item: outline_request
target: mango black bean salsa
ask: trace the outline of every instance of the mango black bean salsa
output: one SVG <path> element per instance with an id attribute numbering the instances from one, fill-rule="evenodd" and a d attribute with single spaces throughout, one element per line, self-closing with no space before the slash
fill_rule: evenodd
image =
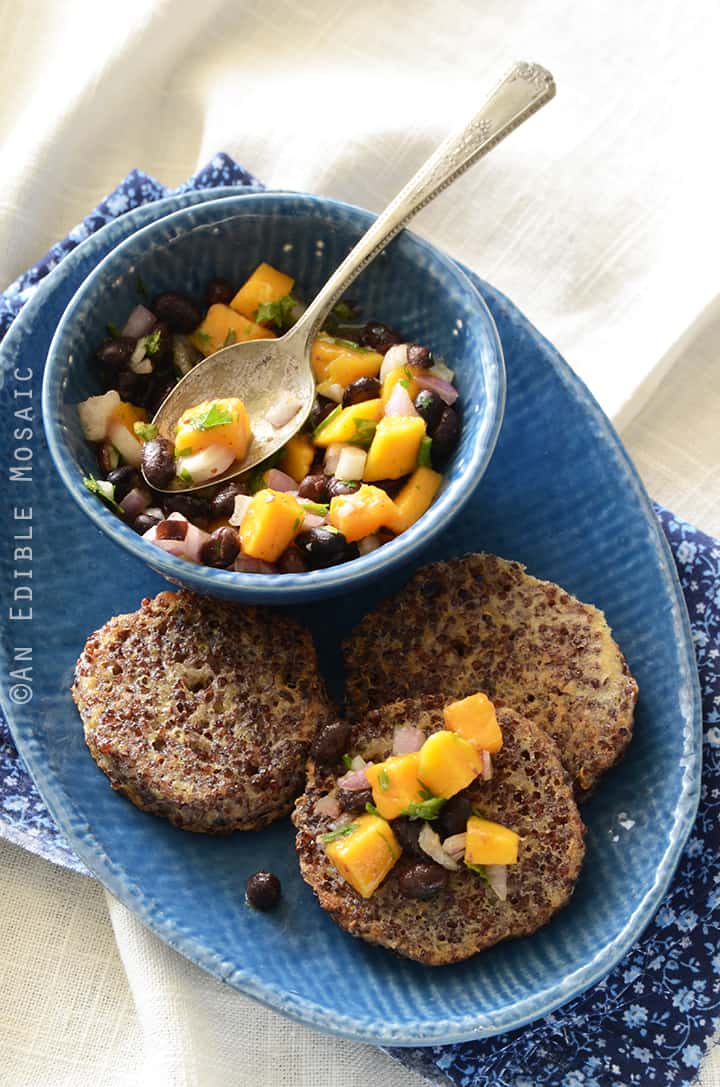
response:
<path id="1" fill-rule="evenodd" d="M 230 344 L 282 335 L 305 310 L 294 293 L 294 278 L 263 262 L 238 289 L 222 278 L 208 283 L 203 306 L 183 292 L 166 292 L 136 305 L 122 326 L 110 325 L 92 360 L 104 392 L 77 405 L 84 436 L 95 447 L 98 471 L 84 479 L 85 486 L 144 538 L 170 554 L 203 565 L 250 573 L 296 573 L 333 566 L 373 551 L 410 527 L 429 509 L 441 485 L 444 469 L 458 442 L 460 423 L 453 371 L 426 346 L 406 341 L 401 333 L 378 321 L 362 321 L 358 307 L 346 300 L 338 304 L 313 342 L 311 357 L 317 394 L 308 420 L 280 451 L 246 474 L 223 480 L 244 458 L 253 440 L 245 405 L 238 398 L 210 399 L 187 410 L 177 422 L 173 438 L 161 437 L 151 420 L 176 383 L 204 358 Z M 289 423 L 302 406 L 286 393 L 279 393 L 266 421 L 277 428 Z"/>

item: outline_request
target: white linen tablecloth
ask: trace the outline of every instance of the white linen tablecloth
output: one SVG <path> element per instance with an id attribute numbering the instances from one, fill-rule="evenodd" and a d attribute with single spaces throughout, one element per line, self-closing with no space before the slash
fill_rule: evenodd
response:
<path id="1" fill-rule="evenodd" d="M 652 496 L 709 532 L 720 534 L 720 396 L 718 275 L 717 152 L 705 129 L 713 100 L 720 10 L 714 0 L 621 3 L 507 0 L 388 3 L 191 0 L 0 0 L 0 281 L 4 286 L 77 222 L 133 165 L 175 185 L 219 150 L 226 150 L 269 185 L 320 192 L 379 210 L 448 130 L 475 109 L 484 92 L 514 59 L 540 60 L 557 76 L 558 98 L 420 216 L 415 228 L 508 293 L 574 366 L 619 426 Z M 370 1047 L 339 1041 L 290 1023 L 221 985 L 166 948 L 96 884 L 0 842 L 0 1087 L 221 1087 L 416 1085 L 422 1081 Z M 702 1087 L 720 1086 L 720 1058 L 716 1052 L 702 1069 Z"/>

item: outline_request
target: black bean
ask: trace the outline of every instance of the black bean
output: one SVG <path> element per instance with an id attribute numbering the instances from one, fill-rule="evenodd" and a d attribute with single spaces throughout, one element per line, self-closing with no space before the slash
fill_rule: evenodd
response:
<path id="1" fill-rule="evenodd" d="M 403 336 L 391 327 L 379 322 L 368 322 L 364 328 L 360 340 L 361 345 L 369 347 L 380 353 L 385 354 L 391 346 L 403 342 Z"/>
<path id="2" fill-rule="evenodd" d="M 298 487 L 298 495 L 303 498 L 322 504 L 326 503 L 328 499 L 327 488 L 327 478 L 322 474 L 313 474 L 305 477 L 300 483 Z"/>
<path id="3" fill-rule="evenodd" d="M 119 455 L 115 449 L 108 441 L 97 448 L 97 459 L 100 473 L 105 477 L 119 465 Z"/>
<path id="4" fill-rule="evenodd" d="M 313 430 L 317 428 L 320 424 L 338 405 L 333 401 L 327 398 L 321 396 L 317 396 L 314 402 L 309 418 L 310 425 Z"/>
<path id="5" fill-rule="evenodd" d="M 424 900 L 430 899 L 445 889 L 448 881 L 448 871 L 440 865 L 432 863 L 418 863 L 405 868 L 399 876 L 398 885 L 400 892 L 406 897 Z"/>
<path id="6" fill-rule="evenodd" d="M 388 494 L 390 498 L 395 498 L 407 481 L 409 477 L 405 476 L 398 479 L 386 479 L 374 482 L 372 485 L 384 490 Z"/>
<path id="7" fill-rule="evenodd" d="M 414 406 L 416 410 L 421 417 L 425 421 L 428 434 L 431 434 L 439 422 L 446 405 L 439 395 L 432 391 L 423 389 L 417 395 L 414 402 Z"/>
<path id="8" fill-rule="evenodd" d="M 419 836 L 423 823 L 419 820 L 412 820 L 404 816 L 395 818 L 392 822 L 392 830 L 404 852 L 411 856 L 423 859 L 427 857 L 419 845 Z"/>
<path id="9" fill-rule="evenodd" d="M 219 489 L 211 500 L 211 508 L 213 517 L 217 518 L 221 517 L 228 518 L 233 514 L 235 506 L 235 498 L 239 495 L 247 495 L 248 492 L 247 487 L 244 483 L 236 482 L 231 482 L 224 485 Z"/>
<path id="10" fill-rule="evenodd" d="M 160 540 L 185 540 L 188 529 L 188 522 L 175 519 L 167 519 L 160 521 L 157 525 L 157 533 L 156 538 Z"/>
<path id="11" fill-rule="evenodd" d="M 460 425 L 458 415 L 452 407 L 446 406 L 443 411 L 439 421 L 432 432 L 431 460 L 434 468 L 443 467 L 456 447 L 460 432 Z"/>
<path id="12" fill-rule="evenodd" d="M 117 337 L 117 338 L 105 340 L 96 352 L 95 358 L 103 374 L 110 376 L 128 366 L 136 345 L 136 340 L 130 337 Z"/>
<path id="13" fill-rule="evenodd" d="M 284 552 L 277 561 L 278 572 L 283 573 L 301 573 L 307 571 L 307 564 L 298 550 L 294 547 L 290 547 Z"/>
<path id="14" fill-rule="evenodd" d="M 359 490 L 361 485 L 360 481 L 352 481 L 340 480 L 333 476 L 326 477 L 326 487 L 327 501 L 339 496 L 352 494 Z"/>
<path id="15" fill-rule="evenodd" d="M 114 500 L 119 503 L 134 488 L 142 485 L 142 480 L 137 470 L 133 467 L 129 465 L 123 465 L 109 472 L 107 476 L 108 481 L 114 485 Z"/>
<path id="16" fill-rule="evenodd" d="M 139 405 L 143 400 L 148 387 L 148 379 L 149 375 L 144 375 L 136 374 L 131 371 L 121 371 L 114 378 L 111 385 L 119 394 L 122 400 Z"/>
<path id="17" fill-rule="evenodd" d="M 465 833 L 467 821 L 471 814 L 471 804 L 468 798 L 460 794 L 456 794 L 443 805 L 434 827 L 442 840 L 457 834 Z"/>
<path id="18" fill-rule="evenodd" d="M 166 322 L 172 330 L 183 333 L 190 333 L 200 324 L 203 318 L 203 312 L 188 295 L 180 292 L 165 292 L 156 298 L 152 308 L 160 320 Z"/>
<path id="19" fill-rule="evenodd" d="M 212 513 L 210 500 L 203 496 L 192 494 L 184 494 L 180 492 L 161 495 L 161 505 L 166 516 L 173 512 L 178 512 L 199 528 L 206 529 L 212 517 Z"/>
<path id="20" fill-rule="evenodd" d="M 336 720 L 322 727 L 315 736 L 310 749 L 311 756 L 319 763 L 326 765 L 333 765 L 339 762 L 346 751 L 351 729 L 350 723 L 342 720 Z"/>
<path id="21" fill-rule="evenodd" d="M 160 437 L 152 439 L 144 444 L 142 451 L 142 467 L 148 482 L 153 486 L 163 488 L 175 477 L 174 444 L 168 439 Z"/>
<path id="22" fill-rule="evenodd" d="M 353 814 L 357 814 L 365 812 L 367 804 L 372 802 L 372 792 L 371 788 L 356 790 L 346 789 L 339 786 L 337 790 L 337 799 L 340 806 L 343 811 Z"/>
<path id="23" fill-rule="evenodd" d="M 147 389 L 143 398 L 143 403 L 149 412 L 151 416 L 155 415 L 163 402 L 175 386 L 176 381 L 164 373 L 158 373 L 151 376 Z"/>
<path id="24" fill-rule="evenodd" d="M 348 547 L 346 537 L 341 533 L 324 526 L 320 526 L 300 533 L 296 538 L 296 544 L 311 568 L 324 568 L 336 565 L 346 560 Z"/>
<path id="25" fill-rule="evenodd" d="M 236 531 L 227 526 L 222 526 L 212 532 L 209 537 L 203 544 L 200 551 L 200 561 L 205 565 L 220 568 L 224 568 L 231 565 L 240 551 L 240 547 Z"/>
<path id="26" fill-rule="evenodd" d="M 433 365 L 434 361 L 432 353 L 426 346 L 415 344 L 409 344 L 407 351 L 407 359 L 408 365 L 415 366 L 422 368 L 429 368 Z"/>
<path id="27" fill-rule="evenodd" d="M 279 573 L 277 567 L 273 564 L 241 554 L 237 556 L 233 565 L 233 570 L 237 572 L 268 575 Z"/>
<path id="28" fill-rule="evenodd" d="M 169 370 L 172 366 L 173 360 L 173 347 L 172 332 L 168 323 L 164 321 L 158 321 L 151 331 L 153 351 L 148 351 L 146 345 L 146 351 L 155 371 Z"/>
<path id="29" fill-rule="evenodd" d="M 347 386 L 344 392 L 342 402 L 342 407 L 348 407 L 366 401 L 379 398 L 381 393 L 381 383 L 377 378 L 365 376 L 357 379 Z"/>
<path id="30" fill-rule="evenodd" d="M 265 912 L 273 909 L 279 901 L 281 896 L 281 883 L 277 876 L 267 871 L 258 871 L 249 877 L 246 883 L 246 897 L 249 905 L 258 910 Z"/>
<path id="31" fill-rule="evenodd" d="M 160 523 L 161 518 L 147 513 L 140 513 L 134 522 L 132 526 L 134 530 L 140 534 L 143 534 L 156 525 Z"/>
<path id="32" fill-rule="evenodd" d="M 205 297 L 205 301 L 207 308 L 215 304 L 220 304 L 229 305 L 233 298 L 236 292 L 232 286 L 227 280 L 220 278 L 211 279 L 206 288 Z"/>

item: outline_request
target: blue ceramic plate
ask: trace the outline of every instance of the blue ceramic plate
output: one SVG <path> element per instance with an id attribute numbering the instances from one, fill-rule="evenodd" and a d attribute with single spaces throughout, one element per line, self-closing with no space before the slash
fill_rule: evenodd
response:
<path id="1" fill-rule="evenodd" d="M 69 694 L 73 665 L 88 633 L 115 613 L 135 609 L 142 597 L 163 589 L 164 581 L 104 537 L 74 505 L 54 472 L 39 426 L 30 443 L 15 440 L 7 422 L 0 438 L 3 465 L 13 464 L 14 447 L 32 446 L 33 481 L 4 487 L 4 524 L 26 534 L 28 521 L 13 521 L 11 509 L 33 507 L 33 618 L 3 623 L 3 677 L 8 677 L 17 647 L 33 647 L 33 701 L 23 706 L 3 700 L 18 746 L 55 818 L 87 867 L 167 942 L 214 974 L 296 1020 L 355 1039 L 392 1045 L 441 1043 L 490 1035 L 520 1026 L 563 1003 L 602 977 L 633 942 L 653 913 L 671 878 L 696 810 L 699 788 L 701 722 L 698 687 L 687 616 L 672 561 L 638 477 L 604 415 L 555 351 L 497 291 L 473 277 L 494 316 L 505 352 L 508 384 L 505 422 L 492 463 L 471 504 L 419 562 L 484 548 L 526 563 L 531 573 L 552 579 L 604 609 L 640 685 L 636 734 L 624 764 L 611 773 L 583 812 L 588 828 L 586 863 L 572 902 L 551 924 L 530 938 L 501 945 L 459 966 L 427 969 L 349 938 L 321 911 L 297 872 L 290 823 L 220 841 L 183 833 L 161 820 L 142 814 L 113 792 L 86 752 L 81 726 Z M 4 420 L 18 404 L 14 392 L 31 388 L 38 404 L 44 356 L 60 314 L 85 276 L 118 241 L 151 219 L 203 196 L 195 194 L 130 213 L 85 242 L 46 281 L 9 333 L 2 350 Z M 297 611 L 313 628 L 327 674 L 339 685 L 338 639 L 367 608 L 409 576 L 410 567 L 367 590 Z M 253 914 L 243 902 L 246 875 L 268 864 L 281 876 L 285 893 L 282 906 L 274 915 Z M 6 546 L 0 564 L 4 602 L 24 579 L 13 574 L 27 567 Z"/>

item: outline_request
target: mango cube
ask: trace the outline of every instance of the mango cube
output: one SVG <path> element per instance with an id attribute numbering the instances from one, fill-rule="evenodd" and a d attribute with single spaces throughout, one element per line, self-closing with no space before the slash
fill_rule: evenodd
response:
<path id="1" fill-rule="evenodd" d="M 473 815 L 467 821 L 466 830 L 465 863 L 477 865 L 499 865 L 516 864 L 518 860 L 519 835 L 512 830 L 492 821 Z"/>
<path id="2" fill-rule="evenodd" d="M 365 899 L 369 899 L 394 866 L 402 852 L 390 826 L 384 819 L 368 813 L 358 816 L 351 825 L 353 829 L 349 833 L 336 838 L 325 846 L 327 855 L 342 877 Z"/>
<path id="3" fill-rule="evenodd" d="M 204 402 L 184 411 L 176 427 L 175 446 L 175 455 L 185 457 L 201 451 L 211 445 L 220 445 L 232 450 L 237 460 L 243 460 L 251 440 L 250 423 L 243 401 L 238 398 L 224 398 Z"/>
<path id="4" fill-rule="evenodd" d="M 384 404 L 386 404 L 396 385 L 400 382 L 406 382 L 406 389 L 411 400 L 414 401 L 420 390 L 420 386 L 416 382 L 415 378 L 425 372 L 422 368 L 408 365 L 398 367 L 387 374 L 383 381 L 381 394 L 381 398 Z"/>
<path id="5" fill-rule="evenodd" d="M 314 435 L 315 445 L 325 448 L 333 444 L 355 443 L 366 447 L 372 439 L 383 410 L 381 399 L 373 399 L 342 409 L 323 424 L 321 423 Z"/>
<path id="6" fill-rule="evenodd" d="M 226 346 L 234 343 L 267 338 L 277 338 L 271 330 L 248 319 L 229 307 L 222 304 L 214 304 L 209 309 L 204 319 L 190 337 L 192 342 L 206 357 Z"/>
<path id="7" fill-rule="evenodd" d="M 110 425 L 118 423 L 127 429 L 132 436 L 136 437 L 133 427 L 135 422 L 146 422 L 149 418 L 146 410 L 131 403 L 121 401 L 111 414 Z"/>
<path id="8" fill-rule="evenodd" d="M 379 420 L 368 454 L 364 478 L 368 482 L 386 479 L 397 479 L 413 471 L 417 464 L 419 448 L 426 429 L 424 420 L 420 417 L 386 416 Z"/>
<path id="9" fill-rule="evenodd" d="M 357 491 L 348 495 L 343 495 L 332 498 L 328 517 L 329 523 L 344 534 L 348 542 L 354 542 L 374 533 L 380 528 L 386 526 L 392 529 L 397 515 L 395 504 L 385 491 L 379 488 L 364 484 Z"/>
<path id="10" fill-rule="evenodd" d="M 269 303 L 277 301 L 291 293 L 294 283 L 294 279 L 263 261 L 255 270 L 234 296 L 230 304 L 231 308 L 251 321 L 256 321 L 258 308 L 264 303 Z"/>
<path id="11" fill-rule="evenodd" d="M 311 362 L 317 383 L 339 384 L 344 387 L 363 375 L 373 377 L 378 375 L 382 364 L 383 356 L 378 353 L 343 340 L 338 340 L 321 333 L 314 341 L 311 350 Z"/>
<path id="12" fill-rule="evenodd" d="M 498 723 L 494 705 L 484 693 L 476 693 L 464 699 L 456 701 L 445 707 L 443 711 L 446 727 L 476 745 L 479 749 L 494 753 L 501 751 L 503 741 L 500 727 Z"/>
<path id="13" fill-rule="evenodd" d="M 240 526 L 239 535 L 243 554 L 269 562 L 275 562 L 292 542 L 303 521 L 304 511 L 293 495 L 264 488 L 254 495 Z"/>
<path id="14" fill-rule="evenodd" d="M 482 760 L 480 752 L 474 745 L 454 732 L 443 730 L 434 734 L 427 739 L 420 750 L 418 776 L 426 787 L 437 797 L 448 799 L 466 787 L 482 772 Z"/>
<path id="15" fill-rule="evenodd" d="M 393 528 L 396 533 L 403 532 L 418 520 L 425 513 L 432 503 L 442 482 L 442 475 L 427 467 L 419 466 L 395 497 L 394 501 L 397 511 L 397 520 Z"/>
<path id="16" fill-rule="evenodd" d="M 314 444 L 309 434 L 300 433 L 293 436 L 288 442 L 278 463 L 278 467 L 293 478 L 297 482 L 301 482 L 309 472 L 314 458 Z"/>
<path id="17" fill-rule="evenodd" d="M 369 765 L 366 769 L 366 775 L 371 785 L 373 794 L 373 802 L 380 813 L 386 819 L 391 820 L 406 810 L 411 803 L 418 803 L 422 801 L 422 784 L 418 776 L 419 751 L 401 756 L 391 756 L 381 763 Z"/>

